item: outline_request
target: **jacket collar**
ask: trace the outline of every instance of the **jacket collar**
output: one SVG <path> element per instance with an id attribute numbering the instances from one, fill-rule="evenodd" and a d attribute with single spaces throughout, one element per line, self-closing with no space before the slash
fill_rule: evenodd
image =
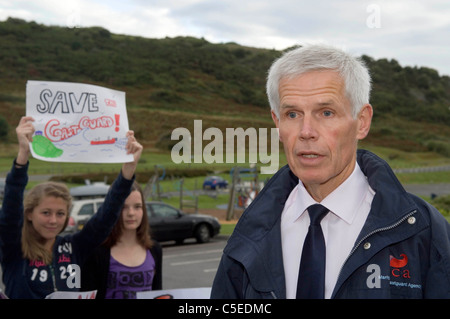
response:
<path id="1" fill-rule="evenodd" d="M 382 159 L 370 152 L 365 150 L 358 150 L 357 156 L 357 160 L 364 174 L 367 178 L 370 186 L 376 193 L 372 203 L 372 207 L 367 220 L 361 232 L 360 237 L 376 228 L 384 227 L 390 225 L 417 208 L 416 204 L 403 187 L 388 164 Z"/>

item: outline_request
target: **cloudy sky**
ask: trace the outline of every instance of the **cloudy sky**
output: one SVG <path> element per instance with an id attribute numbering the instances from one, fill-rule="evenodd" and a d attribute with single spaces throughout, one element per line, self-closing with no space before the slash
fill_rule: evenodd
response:
<path id="1" fill-rule="evenodd" d="M 450 75 L 450 0 L 444 0 L 299 0 L 126 0 L 0 0 L 0 22 L 11 16 L 47 25 L 74 27 L 102 26 L 113 33 L 141 36 L 151 38 L 186 36 L 202 37 L 213 43 L 234 42 L 248 46 L 281 50 L 296 44 L 323 42 L 341 47 L 357 55 L 366 54 L 377 59 L 382 58 L 395 59 L 403 66 L 423 66 L 435 69 L 442 75 Z"/>

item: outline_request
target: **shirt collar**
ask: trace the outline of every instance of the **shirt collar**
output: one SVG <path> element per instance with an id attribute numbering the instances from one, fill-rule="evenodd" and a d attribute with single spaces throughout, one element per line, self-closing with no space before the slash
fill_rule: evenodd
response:
<path id="1" fill-rule="evenodd" d="M 367 180 L 357 162 L 354 169 L 354 170 L 350 176 L 337 188 L 324 199 L 322 200 L 321 204 L 328 208 L 329 210 L 347 223 L 351 225 L 358 211 L 358 209 L 364 199 L 369 188 Z M 296 199 L 299 210 L 301 216 L 309 206 L 317 203 L 307 191 L 302 182 L 299 181 L 297 197 Z"/>

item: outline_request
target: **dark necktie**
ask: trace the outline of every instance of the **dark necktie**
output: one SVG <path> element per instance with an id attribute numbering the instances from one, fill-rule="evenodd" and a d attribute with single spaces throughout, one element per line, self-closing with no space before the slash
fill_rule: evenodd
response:
<path id="1" fill-rule="evenodd" d="M 307 208 L 311 220 L 307 235 L 304 244 L 301 259 L 297 287 L 297 299 L 324 299 L 325 277 L 325 243 L 324 238 L 320 224 L 320 222 L 329 210 L 325 207 L 319 204 L 315 204 Z"/>

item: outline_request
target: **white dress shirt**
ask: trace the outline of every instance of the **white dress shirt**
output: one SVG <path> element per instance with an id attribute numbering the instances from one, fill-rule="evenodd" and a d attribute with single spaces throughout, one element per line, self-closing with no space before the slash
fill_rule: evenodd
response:
<path id="1" fill-rule="evenodd" d="M 358 164 L 356 164 L 353 172 L 340 186 L 331 193 L 320 203 L 331 211 L 320 221 L 325 240 L 326 250 L 325 297 L 330 298 L 336 283 L 341 268 L 353 247 L 369 213 L 372 201 L 375 193 L 370 187 Z M 281 227 L 282 247 L 286 286 L 286 298 L 296 298 L 297 281 L 303 245 L 310 222 L 309 216 L 305 211 L 311 205 L 317 203 L 306 190 L 300 180 L 298 185 L 293 189 L 289 196 L 281 216 Z"/>

